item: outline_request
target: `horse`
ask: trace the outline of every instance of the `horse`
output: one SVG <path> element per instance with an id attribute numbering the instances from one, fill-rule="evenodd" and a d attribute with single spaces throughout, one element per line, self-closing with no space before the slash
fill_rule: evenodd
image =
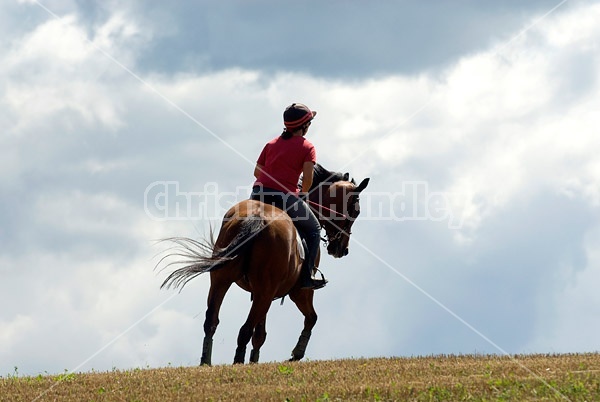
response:
<path id="1" fill-rule="evenodd" d="M 219 310 L 229 288 L 234 283 L 251 294 L 251 307 L 246 320 L 239 331 L 233 364 L 244 364 L 247 345 L 252 339 L 252 346 L 249 363 L 258 363 L 260 350 L 266 339 L 266 317 L 272 301 L 287 296 L 293 301 L 304 317 L 304 326 L 290 360 L 297 361 L 303 358 L 317 318 L 313 303 L 314 289 L 300 289 L 300 275 L 302 264 L 302 247 L 297 239 L 295 226 L 287 214 L 277 207 L 254 200 L 244 200 L 231 207 L 224 216 L 221 228 L 216 240 L 211 229 L 209 239 L 200 241 L 179 237 L 167 239 L 176 244 L 176 250 L 164 256 L 159 263 L 169 256 L 177 256 L 184 259 L 167 264 L 166 268 L 173 264 L 185 265 L 170 273 L 160 288 L 183 288 L 190 280 L 203 273 L 210 272 L 210 283 L 204 327 L 204 337 L 200 365 L 211 365 L 213 338 L 219 323 Z M 308 199 L 326 233 L 327 252 L 335 258 L 347 256 L 351 227 L 360 213 L 359 196 L 369 183 L 368 177 L 358 185 L 345 174 L 330 171 L 316 163 L 314 170 L 313 182 Z M 318 266 L 320 254 L 315 261 Z"/>

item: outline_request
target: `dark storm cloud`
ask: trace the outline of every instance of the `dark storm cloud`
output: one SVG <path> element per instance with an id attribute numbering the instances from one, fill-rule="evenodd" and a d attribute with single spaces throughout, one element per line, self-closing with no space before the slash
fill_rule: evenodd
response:
<path id="1" fill-rule="evenodd" d="M 365 3 L 356 1 L 346 2 L 337 1 L 275 2 L 260 1 L 208 2 L 183 1 L 174 3 L 167 9 L 155 9 L 144 2 L 138 4 L 138 14 L 154 20 L 165 36 L 157 37 L 139 63 L 146 69 L 207 71 L 236 67 L 266 71 L 294 71 L 332 78 L 357 78 L 395 73 L 414 74 L 420 71 L 439 68 L 469 53 L 473 53 L 490 45 L 507 40 L 533 15 L 544 13 L 557 4 L 556 1 L 540 0 L 531 2 L 459 1 L 434 1 L 420 2 L 390 1 Z"/>

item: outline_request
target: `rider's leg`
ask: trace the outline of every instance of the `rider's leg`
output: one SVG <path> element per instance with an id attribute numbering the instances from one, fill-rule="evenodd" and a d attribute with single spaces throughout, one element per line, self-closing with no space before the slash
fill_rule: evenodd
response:
<path id="1" fill-rule="evenodd" d="M 320 241 L 320 226 L 317 218 L 305 202 L 294 196 L 289 195 L 286 204 L 288 213 L 303 236 L 307 244 L 308 251 L 302 268 L 301 277 L 301 287 L 317 289 L 323 287 L 328 282 L 323 279 L 318 279 L 314 277 L 315 260 L 319 249 Z"/>
<path id="2" fill-rule="evenodd" d="M 320 239 L 320 232 L 303 235 L 307 244 L 307 249 L 308 249 L 306 257 L 302 267 L 301 278 L 301 288 L 310 288 L 317 289 L 323 287 L 328 282 L 324 279 L 319 279 L 314 277 L 315 260 L 319 249 Z"/>

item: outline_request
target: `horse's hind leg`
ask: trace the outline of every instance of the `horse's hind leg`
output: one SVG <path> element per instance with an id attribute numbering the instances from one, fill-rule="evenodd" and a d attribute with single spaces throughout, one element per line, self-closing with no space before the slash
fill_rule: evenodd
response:
<path id="1" fill-rule="evenodd" d="M 311 336 L 311 332 L 315 325 L 317 320 L 317 315 L 313 303 L 314 290 L 298 290 L 290 293 L 290 299 L 294 302 L 305 318 L 304 323 L 304 327 L 297 343 L 292 352 L 292 356 L 290 361 L 295 361 L 300 360 L 304 357 L 307 346 Z"/>
<path id="2" fill-rule="evenodd" d="M 256 342 L 253 341 L 253 349 L 251 355 L 251 362 L 258 362 L 259 350 L 266 338 L 265 324 L 266 320 L 266 316 L 273 298 L 255 295 L 247 320 L 240 329 L 237 341 L 237 346 L 234 360 L 234 364 L 244 363 L 246 351 L 246 347 L 252 337 L 255 336 Z"/>
<path id="3" fill-rule="evenodd" d="M 264 319 L 256 325 L 252 338 L 252 342 L 253 348 L 250 354 L 250 363 L 258 363 L 259 359 L 259 352 L 266 339 L 266 314 Z"/>
<path id="4" fill-rule="evenodd" d="M 219 323 L 219 311 L 225 295 L 232 283 L 231 281 L 220 281 L 217 275 L 211 275 L 211 284 L 208 297 L 207 305 L 206 318 L 204 324 L 204 328 L 205 336 L 203 342 L 203 347 L 201 359 L 201 365 L 211 365 L 212 347 L 214 334 Z"/>

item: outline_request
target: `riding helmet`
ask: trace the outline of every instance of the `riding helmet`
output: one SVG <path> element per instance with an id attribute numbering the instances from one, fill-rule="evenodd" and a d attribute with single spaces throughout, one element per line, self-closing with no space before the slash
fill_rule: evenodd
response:
<path id="1" fill-rule="evenodd" d="M 294 129 L 300 127 L 306 123 L 310 121 L 316 116 L 317 112 L 315 111 L 311 111 L 306 105 L 299 103 L 293 103 L 285 109 L 283 114 L 284 124 L 287 129 Z"/>

